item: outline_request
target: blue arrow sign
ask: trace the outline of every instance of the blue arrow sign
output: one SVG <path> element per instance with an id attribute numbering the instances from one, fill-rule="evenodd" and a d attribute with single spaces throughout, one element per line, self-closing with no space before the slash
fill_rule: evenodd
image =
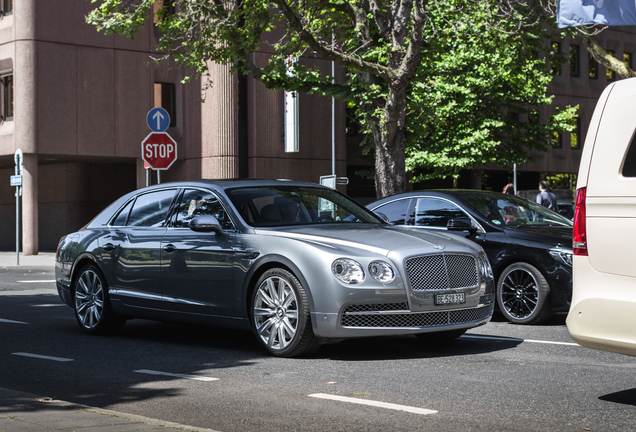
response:
<path id="1" fill-rule="evenodd" d="M 10 179 L 11 186 L 22 186 L 22 176 L 20 175 L 12 175 Z"/>
<path id="2" fill-rule="evenodd" d="M 146 121 L 148 126 L 152 131 L 157 132 L 163 132 L 169 127 L 170 123 L 170 117 L 167 111 L 160 107 L 155 107 L 150 110 L 147 115 Z"/>

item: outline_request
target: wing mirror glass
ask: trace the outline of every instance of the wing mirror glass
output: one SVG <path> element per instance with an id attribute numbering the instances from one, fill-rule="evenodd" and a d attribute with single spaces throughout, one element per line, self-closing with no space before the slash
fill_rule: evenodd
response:
<path id="1" fill-rule="evenodd" d="M 473 223 L 471 219 L 467 217 L 461 217 L 457 218 L 450 219 L 447 223 L 447 229 L 450 231 L 469 231 L 470 234 L 474 234 L 477 230 Z"/>

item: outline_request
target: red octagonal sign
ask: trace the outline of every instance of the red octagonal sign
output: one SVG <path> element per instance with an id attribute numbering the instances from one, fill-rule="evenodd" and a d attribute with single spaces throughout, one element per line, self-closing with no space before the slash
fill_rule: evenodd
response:
<path id="1" fill-rule="evenodd" d="M 152 132 L 142 142 L 142 158 L 152 169 L 159 170 L 166 170 L 177 160 L 177 143 L 167 132 Z"/>

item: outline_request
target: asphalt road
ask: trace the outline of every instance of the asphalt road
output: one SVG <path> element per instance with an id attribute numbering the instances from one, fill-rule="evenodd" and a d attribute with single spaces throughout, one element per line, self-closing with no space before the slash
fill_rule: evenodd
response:
<path id="1" fill-rule="evenodd" d="M 259 349 L 251 333 L 137 320 L 130 321 L 117 336 L 97 337 L 81 333 L 71 308 L 62 304 L 55 291 L 52 267 L 0 267 L 0 387 L 27 392 L 66 401 L 183 424 L 225 431 L 456 431 L 623 431 L 636 429 L 636 363 L 632 357 L 586 349 L 574 344 L 567 333 L 564 316 L 556 316 L 548 325 L 519 327 L 497 319 L 442 347 L 425 346 L 414 336 L 350 340 L 322 347 L 314 356 L 301 359 L 270 358 Z"/>

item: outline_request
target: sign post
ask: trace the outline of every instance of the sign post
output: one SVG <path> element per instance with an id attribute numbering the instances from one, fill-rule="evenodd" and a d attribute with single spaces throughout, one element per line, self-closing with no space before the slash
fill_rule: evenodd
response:
<path id="1" fill-rule="evenodd" d="M 11 177 L 11 185 L 17 188 L 15 193 L 16 199 L 16 264 L 19 265 L 19 252 L 20 230 L 20 197 L 22 194 L 22 183 L 23 161 L 23 154 L 21 149 L 17 149 L 14 154 L 15 170 L 15 175 Z"/>
<path id="2" fill-rule="evenodd" d="M 142 157 L 146 171 L 146 186 L 149 186 L 149 169 L 157 170 L 157 183 L 161 184 L 161 178 L 160 171 L 168 169 L 177 159 L 177 143 L 165 130 L 170 126 L 170 117 L 168 113 L 165 109 L 158 107 L 154 107 L 147 113 L 146 122 L 152 132 L 142 141 L 141 146 Z"/>

